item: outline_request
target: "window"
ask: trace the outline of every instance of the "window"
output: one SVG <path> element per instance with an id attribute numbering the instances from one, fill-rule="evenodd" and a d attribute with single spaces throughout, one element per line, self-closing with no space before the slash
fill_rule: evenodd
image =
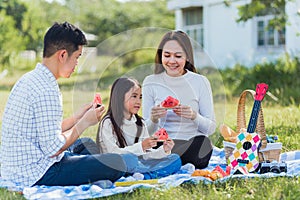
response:
<path id="1" fill-rule="evenodd" d="M 183 29 L 189 36 L 203 47 L 203 40 L 204 42 L 203 33 L 203 11 L 202 7 L 194 7 L 196 8 L 183 9 Z"/>
<path id="2" fill-rule="evenodd" d="M 281 30 L 276 30 L 273 28 L 268 26 L 271 19 L 270 17 L 259 17 L 257 20 L 257 46 L 260 47 L 275 47 L 285 45 L 285 29 Z"/>
<path id="3" fill-rule="evenodd" d="M 263 16 L 261 17 L 257 17 L 256 25 L 257 27 L 257 47 L 279 47 L 285 45 L 285 29 L 281 30 L 275 30 L 274 28 L 270 27 L 268 27 L 269 23 L 269 22 L 272 18 L 272 16 Z"/>
<path id="4" fill-rule="evenodd" d="M 274 47 L 276 48 L 284 46 L 286 41 L 285 40 L 285 28 L 281 29 L 282 30 L 275 29 L 270 26 L 272 18 L 273 20 L 275 16 L 286 14 L 285 13 L 285 1 L 278 1 L 278 3 L 277 7 L 272 6 L 272 0 L 265 0 L 264 2 L 266 6 L 267 7 L 259 12 L 258 12 L 255 23 L 257 30 L 257 47 L 261 47 L 265 48 Z"/>

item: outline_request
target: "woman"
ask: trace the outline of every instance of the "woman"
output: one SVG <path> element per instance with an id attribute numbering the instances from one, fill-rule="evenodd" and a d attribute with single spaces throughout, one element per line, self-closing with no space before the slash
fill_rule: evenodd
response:
<path id="1" fill-rule="evenodd" d="M 180 155 L 183 164 L 190 163 L 194 164 L 196 168 L 201 169 L 207 166 L 212 153 L 212 144 L 208 136 L 214 133 L 216 126 L 213 104 L 212 93 L 210 83 L 206 77 L 197 73 L 194 64 L 193 51 L 191 43 L 188 36 L 183 31 L 170 31 L 164 35 L 157 49 L 155 60 L 155 69 L 154 74 L 146 77 L 143 83 L 143 114 L 150 134 L 152 134 L 159 128 L 164 127 L 175 143 L 172 153 L 176 153 Z M 167 109 L 161 106 L 161 102 L 169 96 L 172 96 L 180 101 L 180 104 L 171 109 Z"/>

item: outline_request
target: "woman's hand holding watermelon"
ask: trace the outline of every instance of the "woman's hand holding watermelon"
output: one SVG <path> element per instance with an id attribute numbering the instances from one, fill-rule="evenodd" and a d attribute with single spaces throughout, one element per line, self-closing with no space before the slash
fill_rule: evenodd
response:
<path id="1" fill-rule="evenodd" d="M 151 119 L 153 123 L 158 123 L 158 119 L 166 116 L 167 112 L 166 108 L 164 108 L 159 105 L 155 106 L 154 106 L 151 111 Z"/>
<path id="2" fill-rule="evenodd" d="M 193 111 L 191 107 L 186 105 L 180 105 L 174 108 L 173 109 L 174 113 L 175 113 L 179 116 L 189 119 L 193 120 L 197 117 L 197 113 L 194 111 Z"/>

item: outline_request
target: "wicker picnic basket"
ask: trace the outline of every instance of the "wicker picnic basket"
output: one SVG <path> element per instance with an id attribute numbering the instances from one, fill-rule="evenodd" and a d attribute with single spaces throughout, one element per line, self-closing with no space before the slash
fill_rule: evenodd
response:
<path id="1" fill-rule="evenodd" d="M 258 133 L 261 139 L 261 145 L 260 149 L 258 153 L 259 158 L 259 162 L 267 161 L 267 160 L 271 161 L 275 160 L 279 161 L 282 145 L 281 143 L 267 143 L 266 131 L 265 129 L 263 113 L 262 106 L 260 106 L 255 132 Z M 253 90 L 247 89 L 242 92 L 239 99 L 237 113 L 237 132 L 240 132 L 241 129 L 246 129 L 245 105 L 247 94 L 251 94 L 254 100 L 255 91 Z M 235 148 L 235 143 L 223 141 L 224 149 L 225 153 L 226 161 L 232 153 Z"/>

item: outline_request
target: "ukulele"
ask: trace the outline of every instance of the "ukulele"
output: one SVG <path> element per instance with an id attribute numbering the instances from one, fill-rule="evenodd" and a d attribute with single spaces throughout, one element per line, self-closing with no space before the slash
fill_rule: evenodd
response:
<path id="1" fill-rule="evenodd" d="M 248 172 L 252 172 L 256 170 L 259 166 L 259 162 L 258 151 L 261 139 L 259 135 L 255 131 L 259 112 L 262 101 L 268 89 L 268 85 L 264 83 L 259 83 L 256 87 L 256 91 L 254 104 L 252 110 L 249 122 L 247 129 L 247 132 L 243 132 L 238 135 L 237 140 L 236 146 L 232 154 L 228 157 L 227 163 L 231 168 L 231 169 L 235 170 L 240 167 L 247 167 Z"/>

